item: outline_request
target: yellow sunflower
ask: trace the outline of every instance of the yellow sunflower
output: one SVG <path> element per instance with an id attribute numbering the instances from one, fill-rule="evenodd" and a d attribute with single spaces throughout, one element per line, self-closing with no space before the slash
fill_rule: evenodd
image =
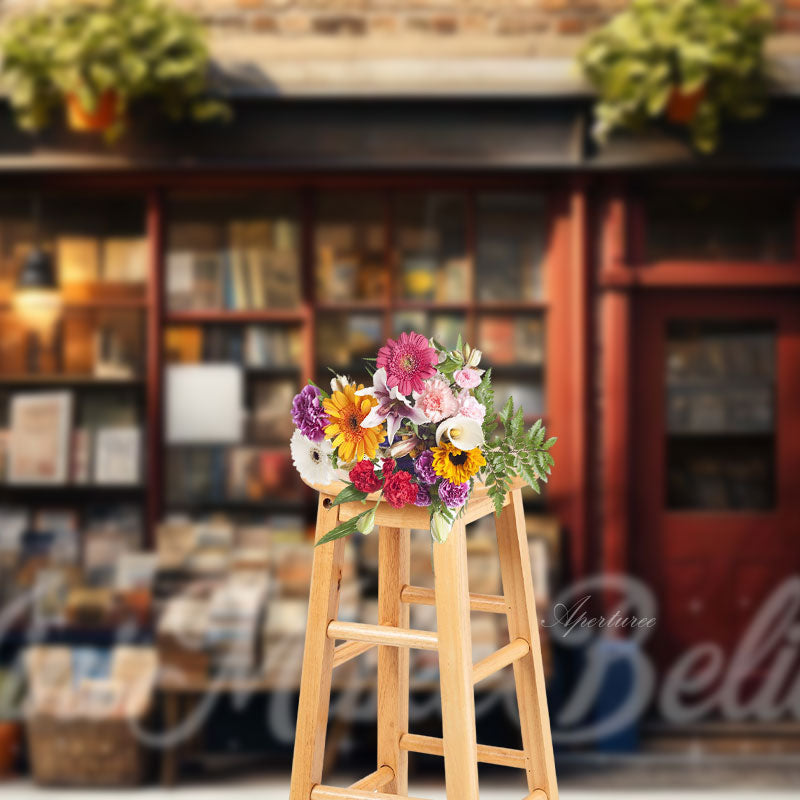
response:
<path id="1" fill-rule="evenodd" d="M 323 406 L 330 419 L 330 423 L 325 428 L 325 437 L 332 440 L 332 446 L 338 449 L 339 462 L 349 462 L 362 459 L 365 455 L 371 459 L 375 457 L 378 444 L 384 439 L 384 428 L 383 424 L 370 428 L 363 428 L 361 424 L 377 401 L 374 397 L 368 396 L 360 397 L 355 395 L 355 391 L 363 389 L 363 385 L 347 384 L 342 391 L 334 391 L 330 398 L 323 400 Z"/>
<path id="2" fill-rule="evenodd" d="M 450 443 L 444 443 L 440 446 L 432 448 L 433 458 L 432 467 L 435 473 L 453 483 L 464 483 L 477 473 L 486 463 L 479 447 L 464 451 L 460 450 Z"/>

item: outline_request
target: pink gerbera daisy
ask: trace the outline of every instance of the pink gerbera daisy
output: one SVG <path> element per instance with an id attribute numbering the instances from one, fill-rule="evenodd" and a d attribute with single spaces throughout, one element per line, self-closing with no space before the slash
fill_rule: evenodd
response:
<path id="1" fill-rule="evenodd" d="M 397 387 L 401 394 L 408 395 L 413 391 L 422 391 L 424 380 L 435 374 L 438 356 L 425 337 L 415 332 L 407 333 L 403 332 L 396 341 L 388 338 L 386 345 L 380 348 L 377 358 L 377 367 L 386 369 L 388 388 Z"/>

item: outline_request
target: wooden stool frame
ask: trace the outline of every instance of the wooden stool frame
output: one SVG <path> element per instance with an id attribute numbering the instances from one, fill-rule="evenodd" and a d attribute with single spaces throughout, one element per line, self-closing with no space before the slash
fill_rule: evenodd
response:
<path id="1" fill-rule="evenodd" d="M 495 511 L 484 490 L 475 490 L 465 513 L 456 523 L 446 543 L 434 545 L 434 590 L 410 585 L 410 529 L 429 529 L 428 509 L 411 507 L 395 510 L 385 503 L 375 504 L 379 541 L 379 617 L 377 625 L 336 621 L 344 550 L 343 538 L 318 547 L 314 555 L 293 764 L 289 800 L 415 800 L 408 797 L 408 752 L 444 756 L 447 800 L 479 800 L 477 763 L 483 762 L 525 769 L 529 793 L 524 800 L 557 800 L 558 795 L 526 531 L 520 490 L 521 482 L 516 481 L 496 522 L 503 596 L 469 594 L 465 525 Z M 377 705 L 377 770 L 345 789 L 322 785 L 322 768 L 333 669 L 377 645 L 378 649 Z M 523 745 L 522 751 L 476 743 L 474 684 L 513 663 Z M 439 651 L 443 739 L 413 734 L 408 731 L 409 651 L 411 647 Z M 473 666 L 470 615 L 471 610 L 506 614 L 511 642 Z M 338 489 L 334 486 L 320 488 L 316 539 L 366 509 L 362 503 L 331 505 Z M 436 605 L 437 633 L 409 629 L 409 604 Z"/>

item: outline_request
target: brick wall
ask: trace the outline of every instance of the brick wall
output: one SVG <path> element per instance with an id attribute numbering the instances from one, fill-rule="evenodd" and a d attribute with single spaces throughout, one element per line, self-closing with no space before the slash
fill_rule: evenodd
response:
<path id="1" fill-rule="evenodd" d="M 355 38 L 428 37 L 439 40 L 454 36 L 543 39 L 581 36 L 627 5 L 627 0 L 338 0 L 177 0 L 183 5 L 196 11 L 217 31 L 250 31 L 281 37 L 340 37 Z M 774 0 L 778 31 L 800 32 L 800 0 Z"/>

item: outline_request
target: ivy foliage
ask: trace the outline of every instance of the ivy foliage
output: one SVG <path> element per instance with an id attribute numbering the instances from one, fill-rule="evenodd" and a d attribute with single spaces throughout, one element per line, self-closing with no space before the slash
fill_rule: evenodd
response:
<path id="1" fill-rule="evenodd" d="M 616 128 L 639 132 L 652 121 L 665 115 L 673 122 L 687 124 L 694 148 L 706 154 L 717 147 L 722 121 L 726 118 L 747 119 L 759 116 L 765 108 L 768 79 L 764 43 L 771 28 L 772 8 L 766 0 L 633 0 L 627 8 L 590 36 L 577 57 L 584 74 L 600 95 L 595 110 L 594 137 L 602 144 Z M 670 105 L 693 95 L 697 107 L 688 113 L 670 112 Z"/>
<path id="2" fill-rule="evenodd" d="M 211 96 L 207 80 L 210 57 L 204 28 L 196 16 L 175 7 L 167 0 L 81 0 L 77 2 L 52 1 L 10 14 L 0 37 L 3 83 L 19 127 L 35 132 L 48 125 L 54 109 L 62 105 L 67 95 L 75 95 L 86 113 L 93 114 L 104 95 L 114 92 L 117 120 L 106 132 L 107 139 L 113 140 L 125 129 L 125 111 L 132 102 L 145 98 L 156 102 L 164 114 L 175 120 L 188 115 L 198 122 L 227 119 L 231 112 L 227 104 Z"/>
<path id="3" fill-rule="evenodd" d="M 546 430 L 540 418 L 526 431 L 523 409 L 514 407 L 513 397 L 509 399 L 500 413 L 496 413 L 494 393 L 491 383 L 491 368 L 484 373 L 481 383 L 475 390 L 475 396 L 486 408 L 483 430 L 486 441 L 482 451 L 487 463 L 483 470 L 484 481 L 497 514 L 501 512 L 506 495 L 510 488 L 514 477 L 521 476 L 538 494 L 540 490 L 539 481 L 546 483 L 554 463 L 550 450 L 557 441 L 556 437 L 546 438 Z"/>

